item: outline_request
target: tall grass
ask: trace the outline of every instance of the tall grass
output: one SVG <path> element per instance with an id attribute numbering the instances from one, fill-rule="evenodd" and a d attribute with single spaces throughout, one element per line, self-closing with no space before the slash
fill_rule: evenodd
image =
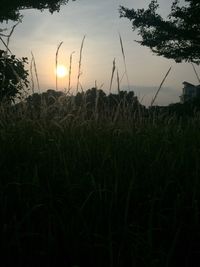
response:
<path id="1" fill-rule="evenodd" d="M 199 229 L 199 204 L 200 198 L 199 168 L 200 134 L 199 130 L 200 122 L 199 116 L 184 121 L 175 117 L 164 117 L 156 115 L 140 118 L 127 117 L 113 122 L 109 117 L 102 120 L 93 118 L 85 121 L 82 114 L 86 111 L 84 104 L 76 115 L 70 111 L 61 119 L 41 117 L 40 119 L 29 117 L 25 110 L 15 111 L 9 107 L 1 107 L 0 136 L 0 153 L 1 175 L 0 183 L 1 243 L 1 256 L 8 267 L 14 259 L 19 266 L 34 266 L 40 262 L 46 266 L 57 266 L 58 260 L 62 266 L 178 266 L 195 266 L 194 262 L 198 259 Z"/>
<path id="2" fill-rule="evenodd" d="M 131 106 L 120 102 L 115 109 L 102 111 L 98 109 L 99 97 L 98 91 L 93 109 L 85 100 L 77 107 L 66 97 L 62 103 L 60 99 L 49 106 L 42 104 L 33 109 L 24 102 L 14 106 L 0 104 L 0 165 L 1 169 L 0 184 L 0 256 L 4 266 L 69 266 L 108 267 L 137 266 L 142 267 L 179 266 L 194 267 L 199 260 L 200 234 L 199 224 L 200 198 L 200 171 L 199 167 L 200 151 L 200 116 L 197 112 L 193 117 L 178 117 L 157 112 L 136 110 L 132 112 Z M 77 92 L 80 84 L 82 52 L 85 36 L 81 44 L 77 85 Z M 114 59 L 110 84 L 111 91 L 116 68 Z M 155 100 L 163 83 L 169 72 L 168 71 L 155 96 Z M 118 92 L 120 93 L 120 80 L 117 72 Z M 56 63 L 61 42 L 56 51 Z M 69 64 L 72 65 L 72 53 Z M 71 87 L 69 80 L 68 91 Z"/>

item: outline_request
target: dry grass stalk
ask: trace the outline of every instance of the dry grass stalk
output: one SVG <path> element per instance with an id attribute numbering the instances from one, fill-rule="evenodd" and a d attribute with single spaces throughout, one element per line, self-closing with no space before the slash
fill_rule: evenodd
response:
<path id="1" fill-rule="evenodd" d="M 95 88 L 98 89 L 97 80 L 95 80 Z"/>
<path id="2" fill-rule="evenodd" d="M 60 42 L 60 43 L 57 48 L 56 53 L 55 66 L 56 64 L 55 68 L 56 66 L 56 92 L 58 89 L 58 79 L 57 72 L 58 60 L 58 56 L 59 50 L 61 46 L 63 43 L 64 42 Z"/>
<path id="3" fill-rule="evenodd" d="M 33 64 L 32 62 L 34 69 L 35 75 L 37 83 L 38 91 L 40 94 L 40 85 L 38 75 L 36 63 L 35 58 L 32 51 L 31 50 L 32 60 Z"/>
<path id="4" fill-rule="evenodd" d="M 12 53 L 11 51 L 5 42 L 1 36 L 0 39 L 5 47 L 6 47 L 6 51 L 10 52 L 11 55 Z"/>
<path id="5" fill-rule="evenodd" d="M 113 64 L 112 71 L 110 85 L 109 89 L 109 93 L 111 93 L 112 85 L 115 71 L 116 67 L 116 64 L 115 59 L 114 57 Z"/>
<path id="6" fill-rule="evenodd" d="M 95 119 L 98 120 L 98 110 L 99 96 L 99 92 L 97 82 L 95 79 L 95 87 L 96 91 L 95 106 Z"/>
<path id="7" fill-rule="evenodd" d="M 162 81 L 153 99 L 152 100 L 150 107 L 151 106 L 152 107 L 158 95 L 158 94 L 160 91 L 162 87 L 162 86 L 164 83 L 172 68 L 173 67 L 170 67 Z"/>
<path id="8" fill-rule="evenodd" d="M 31 81 L 31 86 L 32 94 L 34 94 L 34 89 L 35 87 L 33 73 L 33 58 L 31 58 L 30 67 Z"/>
<path id="9" fill-rule="evenodd" d="M 19 23 L 21 23 L 21 20 L 20 20 L 14 25 L 13 26 L 9 34 L 4 34 L 0 33 L 0 39 L 5 47 L 6 47 L 6 52 L 10 52 L 8 53 L 12 54 L 11 50 L 9 49 L 9 45 L 10 39 L 14 31 L 14 30 Z M 7 38 L 6 42 L 4 41 L 2 37 L 6 37 Z"/>
<path id="10" fill-rule="evenodd" d="M 126 77 L 129 91 L 130 91 L 130 84 L 128 76 L 128 74 L 126 62 L 126 58 L 125 54 L 124 49 L 122 38 L 119 32 L 119 36 L 120 42 L 121 50 L 123 58 L 125 73 Z"/>
<path id="11" fill-rule="evenodd" d="M 20 20 L 14 25 L 12 26 L 14 27 L 12 27 L 10 32 L 7 36 L 7 47 L 9 47 L 9 45 L 10 39 L 15 29 L 19 24 L 20 22 L 21 24 L 21 20 Z"/>
<path id="12" fill-rule="evenodd" d="M 73 54 L 76 52 L 73 51 L 70 56 L 70 60 L 69 71 L 69 76 L 68 87 L 67 94 L 70 92 L 71 88 L 71 78 L 72 68 L 72 64 Z"/>
<path id="13" fill-rule="evenodd" d="M 119 73 L 117 69 L 117 83 L 118 95 L 120 92 L 120 86 Z"/>
<path id="14" fill-rule="evenodd" d="M 82 40 L 80 51 L 79 64 L 78 70 L 77 83 L 76 92 L 78 92 L 80 83 L 79 80 L 80 82 L 80 77 L 82 73 L 81 72 L 81 67 L 82 59 L 82 55 L 84 43 L 86 37 L 85 34 Z"/>
<path id="15" fill-rule="evenodd" d="M 200 78 L 193 63 L 191 63 L 192 66 L 198 81 L 200 84 Z"/>

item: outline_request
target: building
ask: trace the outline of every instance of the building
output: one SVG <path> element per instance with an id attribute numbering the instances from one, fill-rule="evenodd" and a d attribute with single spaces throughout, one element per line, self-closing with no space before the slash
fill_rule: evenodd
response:
<path id="1" fill-rule="evenodd" d="M 181 94 L 180 99 L 181 103 L 183 103 L 187 102 L 187 101 L 197 97 L 200 97 L 200 85 L 196 85 L 198 86 L 192 84 L 185 81 L 184 80 L 183 85 L 184 85 L 182 95 Z"/>

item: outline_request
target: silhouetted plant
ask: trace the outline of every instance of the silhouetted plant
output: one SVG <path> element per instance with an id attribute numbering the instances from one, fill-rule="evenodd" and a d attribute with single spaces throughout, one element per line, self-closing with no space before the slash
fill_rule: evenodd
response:
<path id="1" fill-rule="evenodd" d="M 105 104 L 106 98 L 106 94 L 101 90 L 94 88 L 90 88 L 92 89 L 88 89 L 85 93 L 85 100 L 88 107 L 93 108 L 95 107 L 96 104 L 100 109 L 100 105 L 101 107 L 104 102 Z"/>
<path id="2" fill-rule="evenodd" d="M 120 11 L 120 16 L 128 18 L 132 22 L 133 30 L 138 29 L 138 33 L 142 38 L 142 40 L 137 42 L 144 46 L 148 47 L 155 53 L 160 56 L 173 59 L 177 62 L 185 61 L 192 62 L 199 64 L 200 62 L 200 15 L 199 17 L 200 9 L 200 0 L 186 0 L 184 5 L 181 7 L 179 4 L 180 1 L 176 0 L 173 2 L 170 13 L 167 20 L 165 20 L 156 12 L 159 6 L 157 0 L 152 0 L 150 4 L 148 9 L 137 9 L 139 10 L 124 8 L 126 7 L 121 6 Z"/>
<path id="3" fill-rule="evenodd" d="M 168 111 L 170 116 L 171 115 L 173 114 L 176 115 L 178 117 L 182 117 L 191 116 L 189 117 L 195 116 L 195 114 L 200 112 L 200 98 L 198 97 L 195 98 L 190 100 L 182 104 L 183 103 L 180 103 L 170 104 L 167 108 Z"/>
<path id="4" fill-rule="evenodd" d="M 71 95 L 67 95 L 63 92 L 52 90 L 52 89 L 42 93 L 43 94 L 35 93 L 27 97 L 25 102 L 27 106 L 27 112 L 35 117 L 39 118 L 44 116 L 44 111 L 48 118 L 53 118 L 57 117 L 62 118 L 68 114 L 72 114 L 76 116 L 81 116 L 86 119 L 97 118 L 102 118 L 106 115 L 112 117 L 116 112 L 123 116 L 128 113 L 130 115 L 134 114 L 140 109 L 146 109 L 139 102 L 133 91 L 128 92 L 126 91 L 120 91 L 120 94 L 111 94 L 107 95 L 103 90 L 95 88 L 91 88 L 83 92 L 78 92 L 75 96 Z"/>
<path id="5" fill-rule="evenodd" d="M 0 22 L 4 21 L 5 20 L 12 20 L 17 21 L 20 17 L 20 13 L 19 11 L 23 9 L 29 9 L 33 8 L 41 10 L 48 9 L 52 13 L 60 10 L 60 6 L 67 3 L 70 0 L 1 0 L 0 3 Z M 76 0 L 71 0 L 74 1 Z"/>
<path id="6" fill-rule="evenodd" d="M 75 105 L 77 106 L 81 106 L 83 104 L 84 98 L 84 92 L 78 92 L 75 97 Z"/>
<path id="7" fill-rule="evenodd" d="M 25 57 L 21 58 L 23 59 L 19 59 L 14 55 L 8 55 L 6 51 L 0 50 L 0 101 L 8 101 L 8 102 L 12 101 L 14 102 L 16 98 L 20 96 L 25 88 L 27 88 L 29 83 L 28 80 L 28 72 L 25 68 L 25 64 L 27 64 L 27 58 Z"/>

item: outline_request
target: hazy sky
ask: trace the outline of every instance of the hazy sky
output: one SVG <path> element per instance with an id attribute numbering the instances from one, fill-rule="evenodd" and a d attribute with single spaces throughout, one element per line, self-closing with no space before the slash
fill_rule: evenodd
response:
<path id="1" fill-rule="evenodd" d="M 63 64 L 69 67 L 69 61 L 70 55 L 74 50 L 72 69 L 72 90 L 75 90 L 76 86 L 80 46 L 84 35 L 86 35 L 82 58 L 82 73 L 80 80 L 83 89 L 86 90 L 94 86 L 96 80 L 98 87 L 104 86 L 101 89 L 108 91 L 111 75 L 113 58 L 116 58 L 116 66 L 121 77 L 124 72 L 124 67 L 118 32 L 121 34 L 125 51 L 130 87 L 144 104 L 149 104 L 167 71 L 171 65 L 172 70 L 166 81 L 164 86 L 157 98 L 157 104 L 161 105 L 179 101 L 179 97 L 182 91 L 182 82 L 187 81 L 196 84 L 198 83 L 191 65 L 187 63 L 177 64 L 174 61 L 153 55 L 150 49 L 141 46 L 133 40 L 141 38 L 132 30 L 130 21 L 124 18 L 119 19 L 119 5 L 123 5 L 130 8 L 146 8 L 151 0 L 78 0 L 61 7 L 60 12 L 52 15 L 47 11 L 29 10 L 23 11 L 24 17 L 22 23 L 18 25 L 14 32 L 10 41 L 10 50 L 19 57 L 26 56 L 31 59 L 31 50 L 35 57 L 40 84 L 41 89 L 55 88 L 55 55 L 58 44 L 63 41 L 59 56 L 59 63 Z M 160 13 L 165 16 L 169 12 L 172 0 L 159 0 L 160 6 Z M 68 76 L 58 81 L 59 90 L 63 90 L 68 85 Z M 125 76 L 121 83 L 121 89 L 127 89 L 127 80 Z M 0 28 L 9 27 L 13 24 L 0 25 Z M 116 87 L 114 82 L 113 87 L 114 92 Z M 4 48 L 1 43 L 0 48 Z"/>

